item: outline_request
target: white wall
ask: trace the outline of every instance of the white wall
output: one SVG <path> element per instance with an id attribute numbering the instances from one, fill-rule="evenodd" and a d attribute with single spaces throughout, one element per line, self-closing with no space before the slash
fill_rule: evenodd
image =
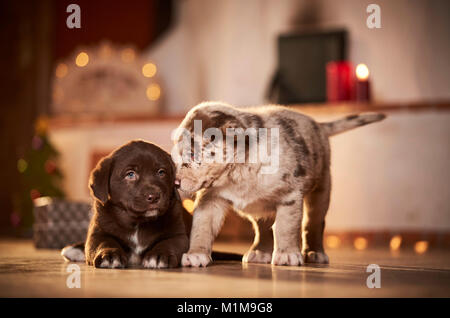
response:
<path id="1" fill-rule="evenodd" d="M 176 2 L 178 11 L 175 25 L 169 33 L 147 52 L 148 56 L 156 61 L 164 83 L 166 110 L 170 113 L 183 113 L 194 104 L 204 100 L 222 100 L 239 105 L 261 104 L 271 76 L 275 70 L 277 56 L 276 39 L 278 33 L 310 26 L 346 27 L 350 34 L 349 59 L 355 63 L 365 62 L 371 70 L 373 94 L 377 101 L 398 102 L 450 99 L 450 69 L 450 2 L 443 0 L 383 0 L 371 1 L 349 0 L 300 0 L 244 0 L 190 0 Z M 369 3 L 378 3 L 381 7 L 382 29 L 367 29 L 366 24 L 366 8 Z"/>
<path id="2" fill-rule="evenodd" d="M 394 230 L 399 229 L 420 230 L 450 230 L 450 148 L 448 144 L 450 137 L 450 112 L 431 112 L 415 113 L 392 112 L 385 121 L 348 132 L 331 138 L 333 187 L 331 204 L 327 220 L 328 228 L 335 230 L 370 230 L 385 229 Z"/>

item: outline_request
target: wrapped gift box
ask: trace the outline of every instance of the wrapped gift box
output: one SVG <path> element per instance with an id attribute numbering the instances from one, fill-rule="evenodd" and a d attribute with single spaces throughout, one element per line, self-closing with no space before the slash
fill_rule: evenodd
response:
<path id="1" fill-rule="evenodd" d="M 34 243 L 37 248 L 49 248 L 60 249 L 67 245 L 83 241 L 85 241 L 90 220 L 92 213 L 90 204 L 82 202 L 75 202 L 66 200 L 47 197 L 43 197 L 34 200 L 34 214 L 33 237 Z"/>

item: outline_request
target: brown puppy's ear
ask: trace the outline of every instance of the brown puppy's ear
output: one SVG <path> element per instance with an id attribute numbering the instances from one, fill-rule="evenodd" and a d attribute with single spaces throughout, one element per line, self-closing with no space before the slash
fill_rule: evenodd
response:
<path id="1" fill-rule="evenodd" d="M 91 190 L 91 195 L 101 202 L 104 205 L 108 199 L 109 193 L 109 181 L 112 162 L 112 157 L 105 157 L 98 163 L 96 167 L 91 173 L 89 182 L 89 186 Z"/>

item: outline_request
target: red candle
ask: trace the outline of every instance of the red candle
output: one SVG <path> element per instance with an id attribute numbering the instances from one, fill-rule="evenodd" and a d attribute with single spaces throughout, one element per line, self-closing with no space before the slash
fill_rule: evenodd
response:
<path id="1" fill-rule="evenodd" d="M 327 63 L 326 68 L 327 92 L 327 96 L 328 102 L 335 102 L 352 100 L 353 98 L 354 83 L 353 74 L 353 67 L 351 63 L 346 61 L 335 61 Z"/>
<path id="2" fill-rule="evenodd" d="M 356 80 L 357 78 L 356 85 L 356 100 L 359 102 L 369 102 L 370 100 L 370 88 L 369 75 L 369 71 L 366 65 L 364 64 L 358 64 L 356 68 Z"/>

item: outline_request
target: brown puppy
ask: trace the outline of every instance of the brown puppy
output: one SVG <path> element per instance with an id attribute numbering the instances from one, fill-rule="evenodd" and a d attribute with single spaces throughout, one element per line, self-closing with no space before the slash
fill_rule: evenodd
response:
<path id="1" fill-rule="evenodd" d="M 170 155 L 154 144 L 142 141 L 131 141 L 101 160 L 91 174 L 89 183 L 94 203 L 94 211 L 83 252 L 82 246 L 78 245 L 68 246 L 62 250 L 62 256 L 71 261 L 81 261 L 85 260 L 87 264 L 104 268 L 123 268 L 129 265 L 141 265 L 147 268 L 170 268 L 179 266 L 182 254 L 188 250 L 188 239 L 183 218 L 183 213 L 187 213 L 183 208 L 175 186 L 175 170 Z"/>

